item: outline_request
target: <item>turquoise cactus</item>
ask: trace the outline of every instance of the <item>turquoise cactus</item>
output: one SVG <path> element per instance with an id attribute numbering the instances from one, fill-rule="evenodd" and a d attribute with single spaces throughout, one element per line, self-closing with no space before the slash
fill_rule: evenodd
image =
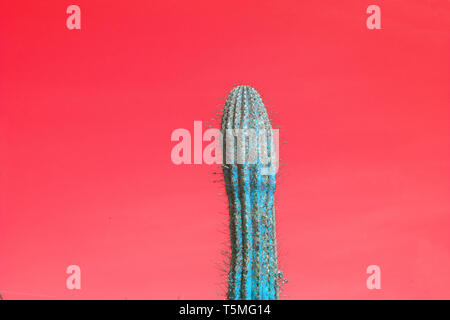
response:
<path id="1" fill-rule="evenodd" d="M 277 262 L 277 248 L 275 222 L 274 195 L 276 184 L 276 177 L 273 169 L 275 165 L 273 135 L 271 123 L 261 98 L 256 90 L 248 86 L 236 86 L 227 97 L 222 117 L 221 130 L 223 138 L 223 163 L 222 167 L 229 204 L 229 221 L 231 248 L 231 258 L 228 276 L 228 287 L 227 298 L 231 300 L 243 299 L 247 300 L 278 299 L 279 295 L 279 281 L 281 277 Z M 251 131 L 257 135 L 258 139 L 252 139 L 243 134 L 245 143 L 234 142 L 233 131 Z M 259 150 L 256 156 L 251 162 L 248 157 L 254 150 Z M 266 152 L 269 161 L 265 161 L 262 152 Z M 229 154 L 234 154 L 234 158 L 230 160 Z"/>

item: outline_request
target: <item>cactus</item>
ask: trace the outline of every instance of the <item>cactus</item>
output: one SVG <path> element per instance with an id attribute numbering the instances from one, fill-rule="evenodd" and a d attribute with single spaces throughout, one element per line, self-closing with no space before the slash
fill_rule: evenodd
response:
<path id="1" fill-rule="evenodd" d="M 267 155 L 273 159 L 274 151 L 272 128 L 264 105 L 256 90 L 248 86 L 236 86 L 227 97 L 222 118 L 221 130 L 223 138 L 223 163 L 222 167 L 229 204 L 231 255 L 230 267 L 228 275 L 228 287 L 227 298 L 231 300 L 245 299 L 258 300 L 278 299 L 279 293 L 279 280 L 281 273 L 278 269 L 277 262 L 277 252 L 274 205 L 274 196 L 276 181 L 274 172 L 265 173 L 268 163 L 264 162 L 260 154 L 256 157 L 256 161 L 250 162 L 245 157 L 253 147 L 267 150 Z M 263 140 L 249 140 L 244 146 L 231 142 L 230 129 L 252 130 L 258 134 L 263 134 Z M 240 163 L 227 158 L 227 152 L 236 155 L 234 159 L 241 157 L 246 160 Z"/>

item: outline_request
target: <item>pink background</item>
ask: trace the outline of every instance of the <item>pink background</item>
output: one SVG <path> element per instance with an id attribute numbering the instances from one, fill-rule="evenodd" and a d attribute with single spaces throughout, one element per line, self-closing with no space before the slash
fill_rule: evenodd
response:
<path id="1" fill-rule="evenodd" d="M 255 86 L 274 115 L 282 138 L 288 142 L 281 150 L 282 163 L 277 194 L 278 235 L 280 263 L 289 282 L 283 293 L 283 299 L 384 299 L 450 298 L 450 229 L 449 29 L 450 2 L 443 0 L 423 1 L 260 1 L 36 1 L 1 1 L 0 6 L 0 291 L 5 299 L 217 299 L 223 278 L 216 264 L 221 261 L 227 227 L 226 199 L 221 185 L 213 183 L 215 167 L 204 165 L 174 165 L 170 160 L 172 130 L 179 128 L 193 129 L 193 120 L 209 121 L 235 83 Z M 66 268 L 73 263 L 82 269 L 82 290 L 66 290 Z M 82 30 L 66 29 L 66 7 L 72 3 L 81 6 Z M 366 7 L 372 3 L 381 6 L 382 30 L 366 29 Z M 373 264 L 381 267 L 381 290 L 366 289 L 366 267 Z"/>

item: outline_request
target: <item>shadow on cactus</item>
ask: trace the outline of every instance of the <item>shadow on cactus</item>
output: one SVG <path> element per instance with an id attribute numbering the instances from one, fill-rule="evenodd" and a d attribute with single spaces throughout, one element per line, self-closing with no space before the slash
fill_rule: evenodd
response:
<path id="1" fill-rule="evenodd" d="M 231 300 L 245 299 L 260 300 L 278 299 L 282 275 L 278 268 L 277 257 L 277 247 L 275 221 L 274 196 L 276 184 L 276 161 L 273 134 L 271 123 L 261 98 L 254 88 L 247 86 L 236 86 L 229 94 L 226 100 L 221 123 L 223 163 L 222 167 L 229 206 L 229 220 L 231 256 L 227 285 L 227 298 Z"/>

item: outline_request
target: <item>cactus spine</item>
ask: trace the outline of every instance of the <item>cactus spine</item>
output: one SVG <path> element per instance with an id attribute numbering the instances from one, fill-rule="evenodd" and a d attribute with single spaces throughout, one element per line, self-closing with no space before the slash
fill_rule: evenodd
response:
<path id="1" fill-rule="evenodd" d="M 259 148 L 267 151 L 268 156 L 272 158 L 274 151 L 272 129 L 269 118 L 261 98 L 255 89 L 248 86 L 236 86 L 230 93 L 227 98 L 222 118 L 221 130 L 223 138 L 223 170 L 226 189 L 229 205 L 231 253 L 227 298 L 232 300 L 243 299 L 278 299 L 279 293 L 277 255 L 274 203 L 274 193 L 276 184 L 275 173 L 265 174 L 268 164 L 264 162 L 259 152 L 255 161 L 249 163 L 245 157 L 251 148 Z M 230 132 L 237 129 L 244 130 L 250 129 L 258 134 L 262 134 L 263 140 L 249 140 L 247 144 L 230 143 Z M 235 155 L 234 160 L 241 156 L 246 160 L 242 162 L 230 160 L 227 155 L 229 152 Z"/>

